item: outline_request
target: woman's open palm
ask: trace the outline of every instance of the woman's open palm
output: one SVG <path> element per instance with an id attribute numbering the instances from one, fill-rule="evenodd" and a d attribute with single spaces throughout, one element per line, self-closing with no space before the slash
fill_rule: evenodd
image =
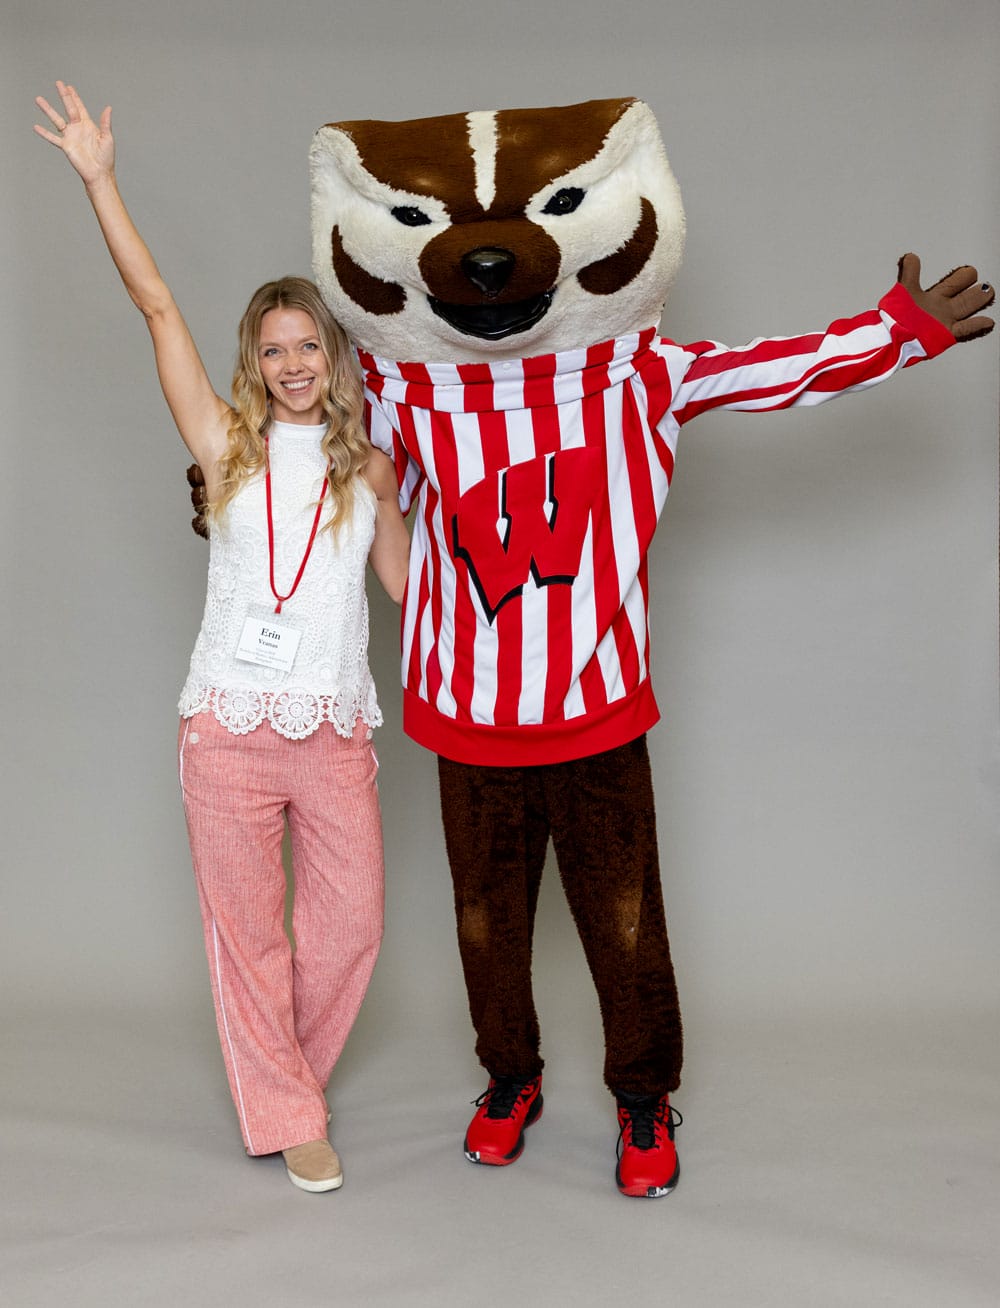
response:
<path id="1" fill-rule="evenodd" d="M 57 80 L 56 87 L 63 103 L 64 113 L 60 113 L 43 96 L 36 97 L 36 104 L 46 115 L 55 128 L 56 132 L 35 124 L 35 132 L 62 150 L 85 184 L 90 184 L 103 175 L 113 171 L 115 154 L 114 142 L 111 130 L 111 107 L 105 107 L 98 123 L 94 122 L 74 87 Z"/>

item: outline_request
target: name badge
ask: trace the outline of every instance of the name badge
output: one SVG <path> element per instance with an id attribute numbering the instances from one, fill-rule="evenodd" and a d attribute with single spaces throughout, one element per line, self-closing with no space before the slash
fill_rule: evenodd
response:
<path id="1" fill-rule="evenodd" d="M 245 621 L 235 655 L 237 660 L 277 669 L 286 672 L 291 671 L 302 634 L 299 629 L 264 618 L 249 616 Z"/>

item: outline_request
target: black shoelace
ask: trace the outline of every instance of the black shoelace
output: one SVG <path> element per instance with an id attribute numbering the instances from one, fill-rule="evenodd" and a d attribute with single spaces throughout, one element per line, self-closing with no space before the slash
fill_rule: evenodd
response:
<path id="1" fill-rule="evenodd" d="M 529 1087 L 533 1084 L 533 1080 L 526 1081 L 512 1077 L 495 1077 L 494 1084 L 486 1089 L 473 1103 L 477 1106 L 487 1105 L 486 1117 L 493 1119 L 501 1119 L 511 1116 L 517 1102 Z"/>
<path id="2" fill-rule="evenodd" d="M 673 1140 L 676 1128 L 684 1121 L 678 1110 L 668 1105 L 665 1097 L 642 1098 L 621 1096 L 618 1102 L 628 1115 L 619 1133 L 619 1154 L 626 1126 L 631 1126 L 631 1144 L 641 1150 L 649 1150 L 657 1146 L 657 1127 L 666 1128 L 669 1139 Z"/>

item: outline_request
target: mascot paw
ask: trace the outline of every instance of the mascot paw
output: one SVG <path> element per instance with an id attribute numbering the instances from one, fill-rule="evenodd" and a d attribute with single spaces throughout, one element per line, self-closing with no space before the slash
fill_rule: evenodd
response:
<path id="1" fill-rule="evenodd" d="M 920 286 L 920 260 L 915 254 L 907 253 L 899 261 L 898 280 L 919 307 L 936 318 L 960 341 L 969 341 L 988 334 L 994 329 L 993 319 L 983 316 L 983 310 L 991 306 L 995 299 L 995 286 L 980 280 L 977 269 L 966 264 L 953 270 L 925 292 Z"/>
<path id="2" fill-rule="evenodd" d="M 195 463 L 187 467 L 186 474 L 187 480 L 191 490 L 191 500 L 195 513 L 191 523 L 194 533 L 208 540 L 209 533 L 208 524 L 205 511 L 207 502 L 206 498 L 204 476 L 199 465 Z"/>

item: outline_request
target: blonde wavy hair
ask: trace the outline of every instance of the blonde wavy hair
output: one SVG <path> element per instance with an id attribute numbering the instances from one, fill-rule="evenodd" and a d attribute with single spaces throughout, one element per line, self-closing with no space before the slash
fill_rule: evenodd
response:
<path id="1" fill-rule="evenodd" d="M 265 435 L 271 421 L 269 396 L 259 365 L 259 350 L 262 318 L 273 309 L 301 309 L 312 317 L 329 370 L 319 395 L 329 423 L 320 448 L 330 461 L 328 477 L 331 515 L 324 528 L 336 532 L 352 515 L 355 493 L 371 451 L 362 424 L 363 401 L 360 377 L 347 337 L 326 306 L 315 284 L 301 277 L 285 277 L 261 286 L 254 294 L 238 326 L 239 352 L 232 383 L 232 411 L 227 450 L 219 462 L 220 488 L 217 497 L 208 507 L 209 518 L 218 520 L 245 480 L 266 466 Z"/>

